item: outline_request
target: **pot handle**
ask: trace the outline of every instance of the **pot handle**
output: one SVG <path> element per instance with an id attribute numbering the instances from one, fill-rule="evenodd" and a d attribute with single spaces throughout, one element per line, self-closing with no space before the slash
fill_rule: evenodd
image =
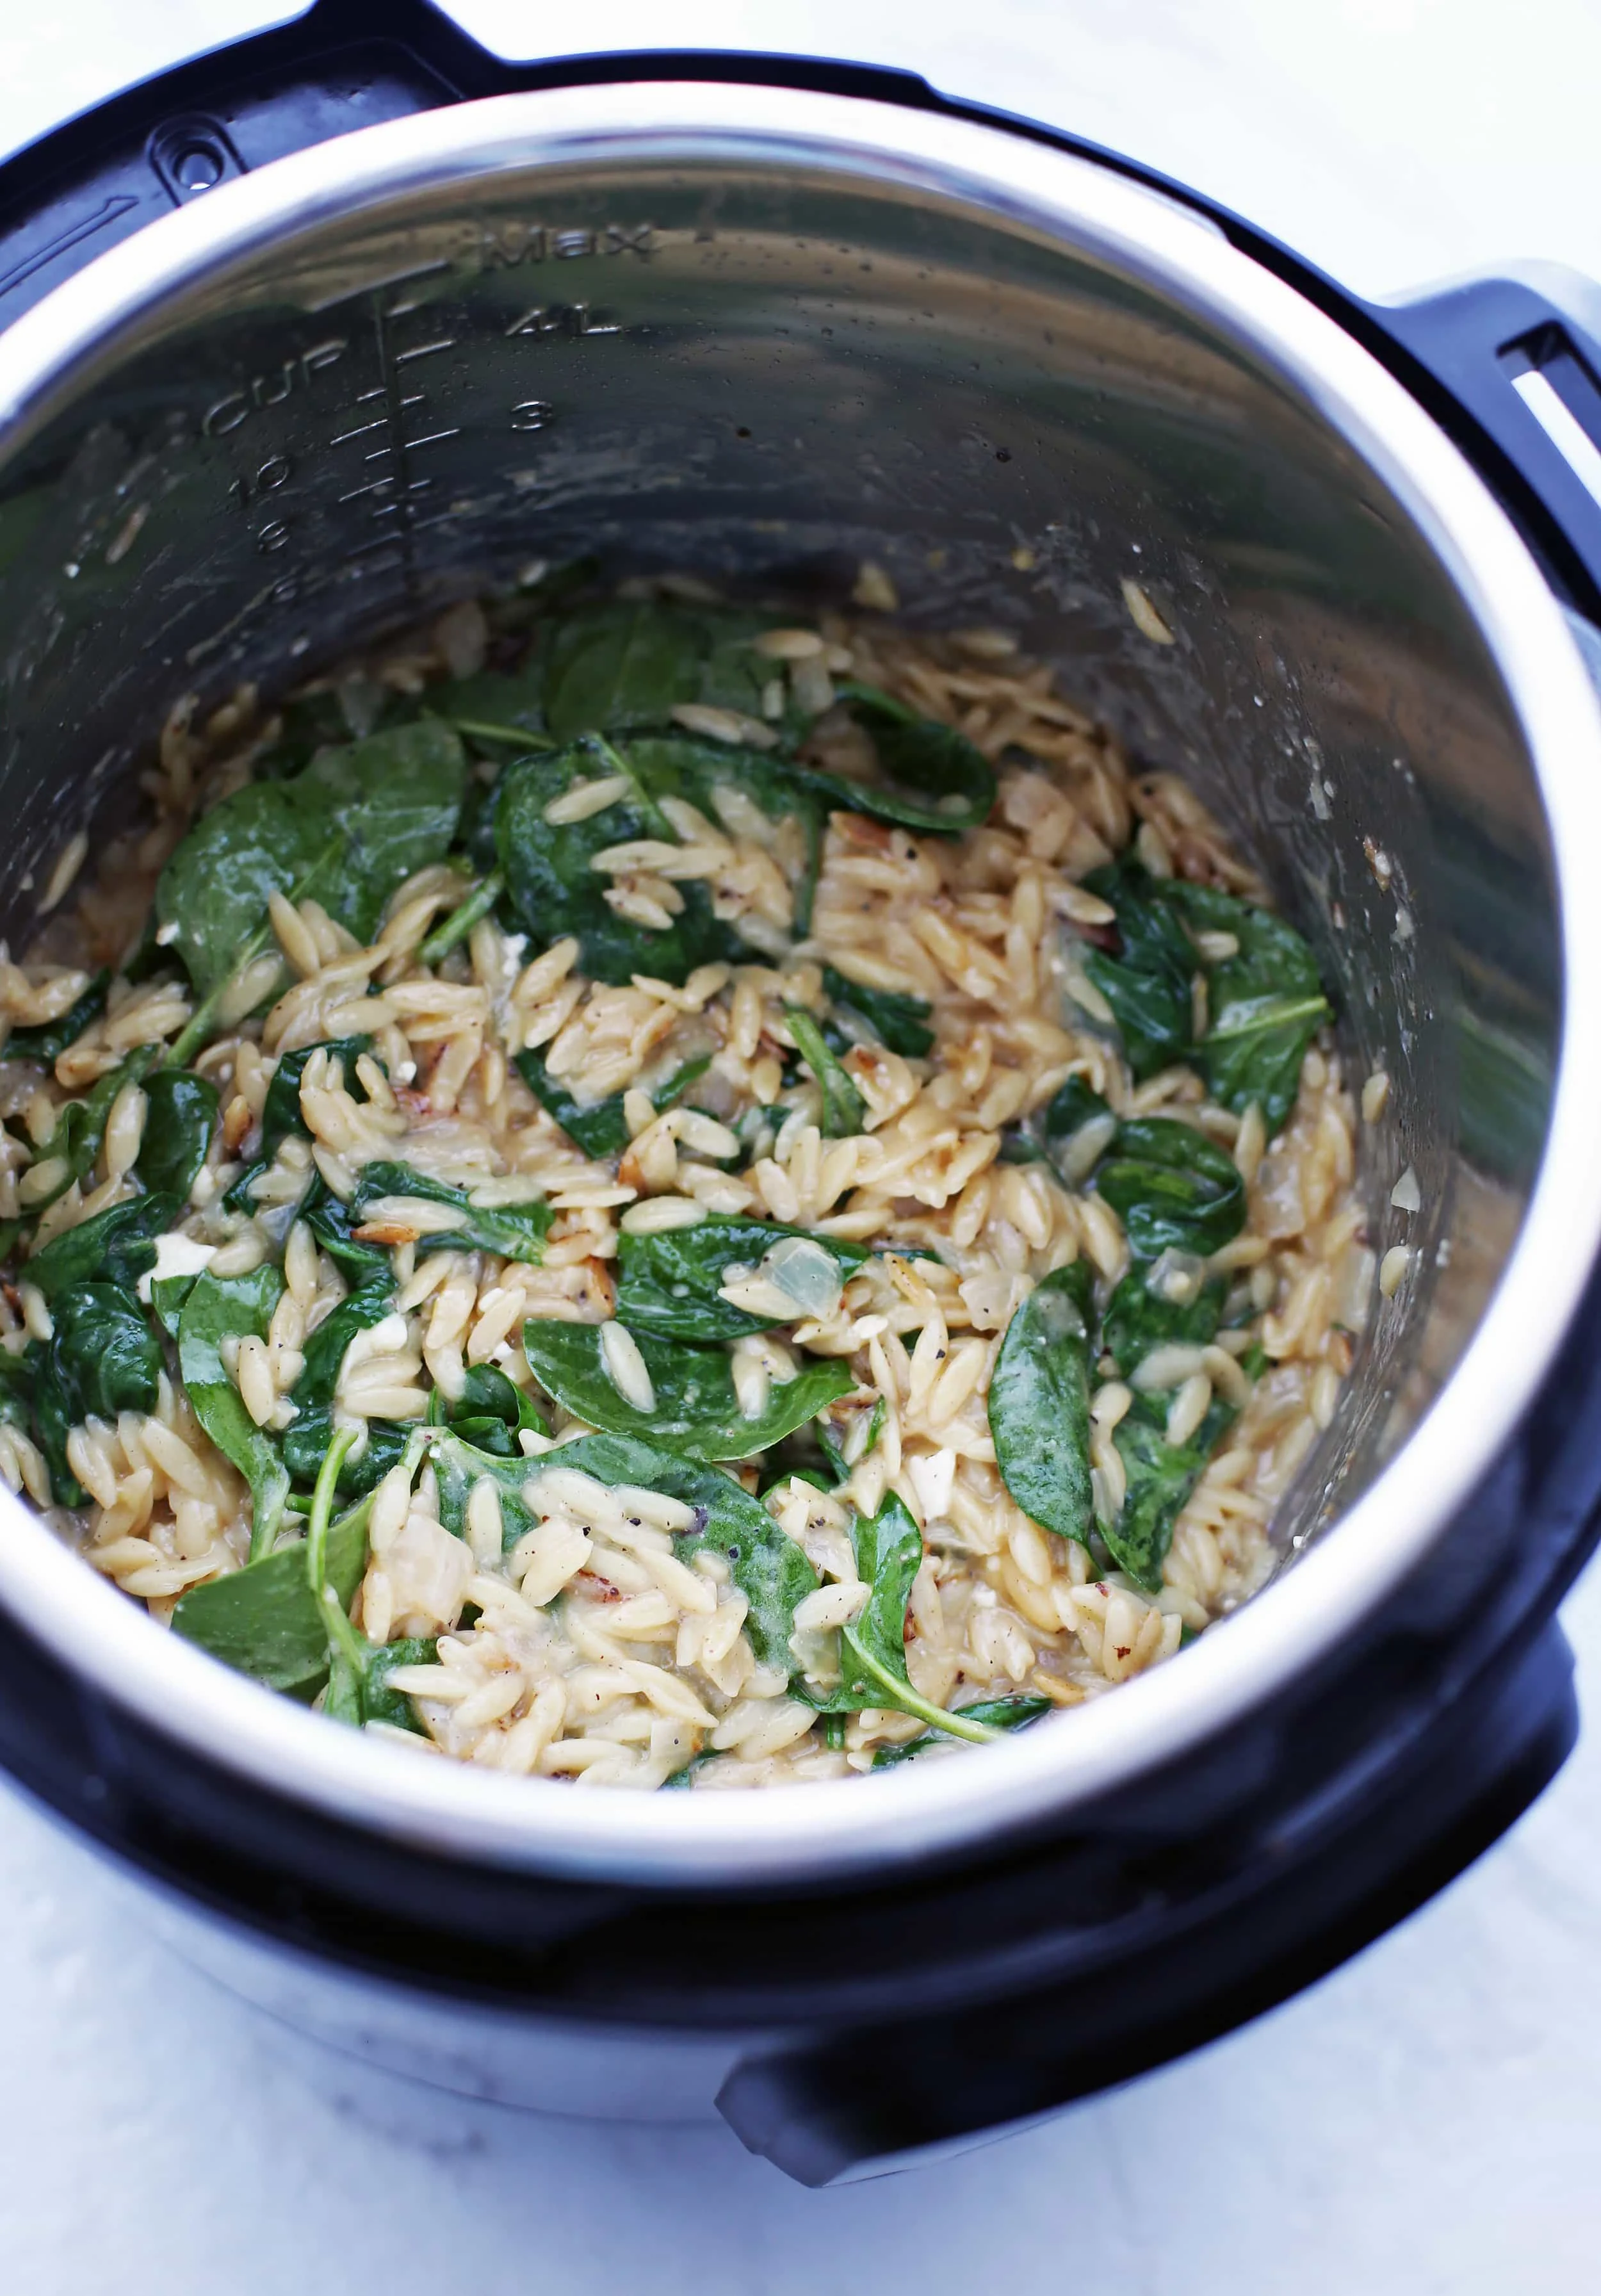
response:
<path id="1" fill-rule="evenodd" d="M 738 2063 L 718 2095 L 718 2108 L 743 2144 L 813 2188 L 891 2173 L 1008 2133 L 1204 2045 L 1315 1982 L 1416 1909 L 1490 1847 L 1542 1791 L 1571 1751 L 1579 1729 L 1570 1647 L 1551 1620 L 1516 1659 L 1502 1658 L 1467 1695 L 1443 1704 L 1398 1784 L 1375 1795 L 1371 1781 L 1342 1800 L 1345 1815 L 1305 1845 L 1268 1831 L 1199 1901 L 1145 1923 L 1104 1958 L 1016 1994 L 931 2010 L 920 2020 L 850 2030 L 813 2046 L 755 2057 Z"/>
<path id="2" fill-rule="evenodd" d="M 1367 319 L 1387 339 L 1407 381 L 1495 488 L 1576 608 L 1593 620 L 1601 619 L 1601 286 L 1578 272 L 1556 264 L 1532 264 L 1402 303 L 1364 306 Z"/>

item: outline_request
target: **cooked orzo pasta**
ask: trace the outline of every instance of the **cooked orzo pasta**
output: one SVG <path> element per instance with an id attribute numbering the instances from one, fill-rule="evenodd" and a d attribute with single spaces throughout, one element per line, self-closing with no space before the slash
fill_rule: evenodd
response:
<path id="1" fill-rule="evenodd" d="M 880 611 L 801 616 L 716 602 L 698 585 L 658 580 L 603 598 L 569 586 L 472 604 L 267 710 L 246 690 L 202 722 L 191 698 L 170 714 L 144 785 L 154 811 L 0 978 L 1 1468 L 117 1584 L 192 1642 L 332 1716 L 464 1760 L 583 1784 L 708 1788 L 840 1776 L 994 1738 L 1166 1660 L 1269 1572 L 1273 1509 L 1332 1413 L 1375 1280 L 1352 1183 L 1354 1113 L 1313 959 L 1185 784 L 1142 773 L 1003 631 L 910 632 Z"/>

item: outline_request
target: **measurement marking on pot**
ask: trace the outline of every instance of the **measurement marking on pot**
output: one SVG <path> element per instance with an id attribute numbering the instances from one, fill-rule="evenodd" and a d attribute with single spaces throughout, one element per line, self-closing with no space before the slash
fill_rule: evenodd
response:
<path id="1" fill-rule="evenodd" d="M 382 294 L 386 289 L 405 284 L 413 280 L 432 275 L 453 267 L 449 258 L 441 258 L 345 286 L 321 301 L 309 304 L 305 308 L 316 314 L 363 296 Z"/>
<path id="2" fill-rule="evenodd" d="M 519 266 L 524 264 L 590 257 L 612 258 L 628 253 L 645 258 L 654 250 L 652 226 L 610 223 L 603 228 L 574 227 L 558 229 L 511 217 L 481 220 L 469 227 L 464 242 L 453 260 L 457 269 L 479 273 Z"/>
<path id="3" fill-rule="evenodd" d="M 541 337 L 557 334 L 574 336 L 616 335 L 623 332 L 620 323 L 597 317 L 587 303 L 568 304 L 535 304 L 504 329 L 506 339 L 525 336 Z"/>
<path id="4" fill-rule="evenodd" d="M 283 361 L 278 370 L 253 377 L 247 386 L 228 393 L 208 408 L 201 418 L 201 435 L 212 438 L 227 436 L 257 413 L 280 404 L 308 388 L 314 375 L 338 362 L 349 349 L 349 339 L 337 336 L 310 347 L 296 357 Z"/>
<path id="5" fill-rule="evenodd" d="M 456 338 L 446 337 L 398 353 L 394 356 L 393 364 L 396 368 L 456 347 Z M 390 312 L 385 317 L 392 317 L 399 315 Z"/>

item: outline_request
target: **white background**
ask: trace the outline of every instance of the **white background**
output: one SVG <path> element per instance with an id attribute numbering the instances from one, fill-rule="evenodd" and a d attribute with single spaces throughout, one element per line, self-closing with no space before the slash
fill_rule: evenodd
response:
<path id="1" fill-rule="evenodd" d="M 1595 2284 L 1601 2230 L 1601 1725 L 1526 1823 L 1441 1900 L 1317 1991 L 1203 2054 L 1026 2136 L 926 2175 L 825 2195 L 800 2192 L 722 2135 L 565 2125 L 479 2108 L 366 2073 L 276 2030 L 213 1990 L 151 1940 L 139 1901 L 0 1788 L 0 2277 L 10 2296 L 261 2296 L 287 2288 L 360 2296 L 382 2287 L 516 2296 L 814 2296 L 827 2287 L 974 2296 L 1007 2287 L 1124 2296 L 1466 2296 Z M 1529 255 L 1601 270 L 1601 8 L 1581 0 L 840 0 L 817 6 L 676 2 L 669 13 L 613 0 L 597 33 L 579 11 L 582 45 L 804 47 L 911 66 L 941 86 L 1081 131 L 1205 188 L 1372 295 Z M 287 12 L 241 0 L 16 0 L 0 13 L 0 152 L 166 62 Z M 456 13 L 508 53 L 536 53 L 554 13 L 518 0 L 463 0 Z M 1581 1587 L 1567 1615 L 1592 1710 L 1601 1716 L 1601 1572 Z"/>

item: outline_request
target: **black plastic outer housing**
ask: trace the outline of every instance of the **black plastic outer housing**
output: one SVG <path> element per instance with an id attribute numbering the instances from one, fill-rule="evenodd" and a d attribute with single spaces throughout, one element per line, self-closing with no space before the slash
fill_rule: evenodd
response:
<path id="1" fill-rule="evenodd" d="M 1350 1644 L 1267 1711 L 1041 1837 L 871 1888 L 829 1890 L 827 1920 L 800 1893 L 606 1889 L 443 1860 L 339 1824 L 224 1773 L 78 1683 L 15 1622 L 0 1616 L 0 1763 L 77 1831 L 226 1923 L 421 1989 L 625 2029 L 780 2032 L 729 2077 L 718 2104 L 743 2140 L 808 2184 L 824 2185 L 869 2162 L 1034 2117 L 1211 2039 L 1325 1973 L 1447 1883 L 1527 1807 L 1567 1755 L 1578 1726 L 1570 1657 L 1553 1613 L 1601 1529 L 1601 1283 L 1597 1279 L 1538 1403 L 1431 1560 Z M 1382 357 L 1468 455 L 1504 500 L 1569 605 L 1601 622 L 1601 507 L 1510 384 L 1515 372 L 1537 368 L 1582 429 L 1601 430 L 1601 348 L 1579 317 L 1523 284 L 1493 281 L 1395 309 L 1363 304 L 1245 224 L 1112 153 L 943 99 L 914 76 L 782 57 L 673 53 L 512 67 L 489 57 L 421 0 L 323 0 L 304 18 L 134 89 L 0 166 L 0 326 L 108 247 L 215 183 L 326 137 L 441 104 L 516 88 L 603 79 L 694 78 L 803 86 L 974 117 L 1073 150 L 1188 201 Z"/>

